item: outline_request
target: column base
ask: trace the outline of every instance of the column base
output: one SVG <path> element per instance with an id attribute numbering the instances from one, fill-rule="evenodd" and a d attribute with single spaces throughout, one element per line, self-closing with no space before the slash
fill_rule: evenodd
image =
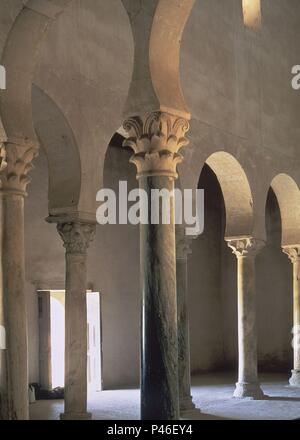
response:
<path id="1" fill-rule="evenodd" d="M 92 414 L 88 412 L 81 413 L 77 412 L 67 412 L 69 413 L 64 413 L 60 414 L 60 420 L 91 420 L 92 418 Z"/>
<path id="2" fill-rule="evenodd" d="M 180 413 L 182 413 L 185 411 L 190 411 L 194 409 L 195 409 L 195 404 L 193 403 L 192 396 L 185 396 L 187 397 L 180 398 Z"/>
<path id="3" fill-rule="evenodd" d="M 261 388 L 260 387 L 259 383 L 254 383 L 238 382 L 240 383 L 236 383 L 236 389 L 235 389 L 233 397 L 242 399 L 243 398 L 249 398 L 253 400 L 264 400 L 265 396 Z"/>
<path id="4" fill-rule="evenodd" d="M 294 387 L 300 387 L 300 370 L 292 370 L 292 375 L 290 379 L 289 380 L 290 385 Z"/>
<path id="5" fill-rule="evenodd" d="M 194 409 L 188 410 L 187 410 L 180 412 L 180 420 L 196 420 L 201 418 L 201 410 L 195 407 Z"/>

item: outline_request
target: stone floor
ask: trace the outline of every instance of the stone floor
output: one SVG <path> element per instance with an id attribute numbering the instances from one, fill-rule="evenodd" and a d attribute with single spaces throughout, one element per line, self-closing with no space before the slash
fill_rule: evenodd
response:
<path id="1" fill-rule="evenodd" d="M 192 419 L 206 419 L 279 420 L 287 420 L 300 418 L 300 390 L 287 386 L 287 377 L 280 375 L 265 375 L 260 378 L 264 392 L 268 397 L 263 401 L 242 400 L 232 398 L 234 378 L 230 375 L 219 374 L 209 375 L 205 374 L 194 378 L 192 391 L 196 405 L 201 409 L 201 413 L 196 411 L 186 417 Z M 89 394 L 89 409 L 93 414 L 93 418 L 97 420 L 134 420 L 139 419 L 139 390 L 115 390 Z M 40 401 L 30 405 L 31 420 L 56 420 L 63 409 L 63 401 Z"/>

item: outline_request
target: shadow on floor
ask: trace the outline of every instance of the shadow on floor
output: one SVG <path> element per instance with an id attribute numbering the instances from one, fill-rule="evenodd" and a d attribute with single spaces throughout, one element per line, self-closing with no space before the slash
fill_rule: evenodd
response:
<path id="1" fill-rule="evenodd" d="M 267 398 L 261 401 L 237 399 L 232 398 L 234 388 L 235 376 L 231 374 L 214 374 L 205 374 L 192 378 L 193 385 L 192 389 L 193 401 L 199 410 L 188 412 L 180 420 L 287 420 L 300 419 L 300 389 L 287 386 L 289 378 L 285 375 L 264 375 L 261 379 L 262 388 L 266 394 Z M 93 420 L 140 420 L 140 390 L 123 390 L 105 391 L 89 394 L 89 409 L 93 414 Z M 63 401 L 40 401 L 30 406 L 31 420 L 59 420 L 59 414 L 63 411 Z"/>
<path id="2" fill-rule="evenodd" d="M 300 402 L 300 398 L 295 397 L 281 396 L 264 396 L 266 397 L 262 400 L 275 401 L 297 402 Z"/>
<path id="3" fill-rule="evenodd" d="M 200 409 L 196 409 L 189 412 L 188 412 L 180 419 L 183 420 L 230 420 L 228 418 L 213 415 L 204 413 L 199 410 Z"/>

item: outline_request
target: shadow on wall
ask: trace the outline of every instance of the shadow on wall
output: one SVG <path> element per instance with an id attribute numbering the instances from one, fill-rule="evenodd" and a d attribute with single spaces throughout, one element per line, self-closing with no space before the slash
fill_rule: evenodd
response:
<path id="1" fill-rule="evenodd" d="M 90 260 L 98 263 L 90 266 L 89 271 L 93 285 L 98 286 L 102 294 L 101 304 L 102 308 L 102 344 L 103 366 L 102 375 L 103 389 L 124 389 L 139 386 L 139 357 L 140 335 L 139 329 L 140 315 L 139 256 L 139 227 L 131 225 L 113 225 L 98 226 L 97 240 L 91 248 Z M 123 137 L 117 133 L 112 139 L 106 153 L 104 169 L 104 187 L 114 189 L 118 197 L 119 181 L 128 181 L 128 191 L 137 187 L 136 173 L 135 166 L 129 163 L 132 152 L 122 147 Z"/>
<path id="2" fill-rule="evenodd" d="M 189 274 L 189 299 L 191 354 L 191 373 L 237 370 L 238 362 L 237 297 L 237 282 L 236 259 L 224 241 L 225 219 L 225 209 L 221 188 L 213 171 L 205 164 L 197 187 L 205 189 L 205 232 L 193 242 L 188 266 Z M 292 293 L 292 270 L 290 262 L 281 249 L 281 217 L 275 193 L 270 189 L 266 207 L 267 244 L 256 259 L 257 273 L 257 290 L 258 354 L 260 371 L 289 373 L 292 366 Z"/>
<path id="3" fill-rule="evenodd" d="M 282 231 L 280 210 L 275 193 L 270 188 L 266 205 L 266 221 L 267 241 L 265 246 L 257 258 L 257 295 L 258 317 L 258 359 L 260 371 L 289 373 L 292 367 L 293 352 L 292 347 L 293 305 L 292 274 L 292 266 L 288 258 L 281 250 Z"/>
<path id="4" fill-rule="evenodd" d="M 236 327 L 237 315 L 235 295 L 235 261 L 224 240 L 225 224 L 225 209 L 222 191 L 216 176 L 209 166 L 205 164 L 200 177 L 198 187 L 205 190 L 205 232 L 192 243 L 192 253 L 189 257 L 188 268 L 188 281 L 190 324 L 191 354 L 191 369 L 192 373 L 224 370 L 229 369 L 235 365 L 237 357 L 237 340 Z"/>

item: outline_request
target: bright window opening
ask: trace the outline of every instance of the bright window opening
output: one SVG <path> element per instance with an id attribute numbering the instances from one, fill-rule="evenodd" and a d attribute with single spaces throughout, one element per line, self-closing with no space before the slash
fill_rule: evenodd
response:
<path id="1" fill-rule="evenodd" d="M 251 29 L 256 30 L 260 29 L 261 25 L 261 0 L 242 0 L 243 12 L 244 22 L 245 26 L 246 26 Z"/>

